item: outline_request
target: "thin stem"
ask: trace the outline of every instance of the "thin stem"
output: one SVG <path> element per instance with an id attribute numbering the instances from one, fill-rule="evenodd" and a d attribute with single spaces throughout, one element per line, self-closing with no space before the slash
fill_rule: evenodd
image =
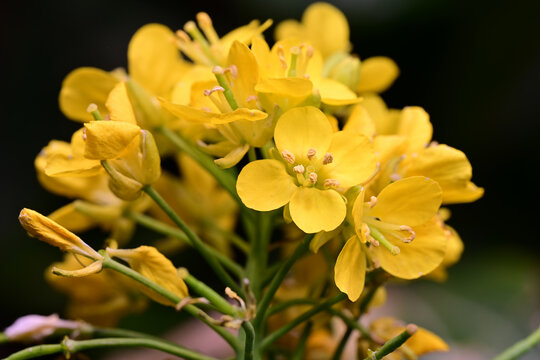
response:
<path id="1" fill-rule="evenodd" d="M 493 360 L 511 360 L 519 358 L 519 357 L 532 349 L 536 345 L 540 343 L 540 326 L 534 332 L 524 339 L 519 341 L 494 358 Z"/>
<path id="2" fill-rule="evenodd" d="M 244 294 L 240 288 L 230 276 L 223 268 L 216 258 L 208 248 L 202 241 L 180 217 L 151 185 L 146 185 L 143 189 L 169 217 L 186 235 L 193 245 L 194 248 L 200 253 L 224 284 L 228 286 L 239 294 Z"/>
<path id="3" fill-rule="evenodd" d="M 363 360 L 381 360 L 385 356 L 393 352 L 402 345 L 417 331 L 417 327 L 412 324 L 408 324 L 407 329 L 388 341 L 377 350 Z"/>
<path id="4" fill-rule="evenodd" d="M 287 324 L 272 333 L 265 338 L 261 343 L 261 349 L 264 350 L 269 346 L 275 341 L 303 322 L 309 319 L 316 314 L 329 308 L 333 305 L 337 303 L 346 299 L 348 295 L 341 293 L 336 296 L 325 301 L 305 312 Z"/>
<path id="5" fill-rule="evenodd" d="M 106 348 L 114 348 L 123 347 L 125 348 L 140 347 L 156 349 L 170 354 L 182 357 L 188 360 L 216 360 L 215 358 L 203 355 L 191 350 L 167 341 L 161 341 L 156 339 L 142 338 L 107 338 L 87 340 L 73 340 L 66 338 L 61 344 L 43 345 L 39 345 L 30 347 L 13 354 L 5 359 L 8 360 L 20 360 L 29 359 L 52 354 L 63 353 L 67 356 L 82 351 L 93 349 Z"/>
<path id="6" fill-rule="evenodd" d="M 344 349 L 347 342 L 349 338 L 353 331 L 352 327 L 348 327 L 346 331 L 342 337 L 337 347 L 336 348 L 332 357 L 332 360 L 340 360 Z"/>
<path id="7" fill-rule="evenodd" d="M 154 130 L 164 135 L 172 144 L 195 160 L 218 181 L 223 188 L 230 193 L 233 198 L 240 204 L 243 205 L 236 191 L 236 175 L 234 171 L 229 169 L 227 170 L 223 170 L 216 165 L 213 158 L 202 151 L 185 139 L 179 134 L 170 130 L 163 126 L 157 126 Z"/>
<path id="8" fill-rule="evenodd" d="M 309 322 L 308 322 L 303 330 L 299 340 L 296 346 L 296 350 L 294 352 L 291 357 L 291 360 L 301 360 L 304 358 L 304 354 L 306 345 L 307 338 L 308 338 L 312 328 L 313 323 L 311 321 Z"/>
<path id="9" fill-rule="evenodd" d="M 245 254 L 249 253 L 250 246 L 245 240 L 236 234 L 232 232 L 223 229 L 213 222 L 208 221 L 203 224 L 207 227 L 212 231 L 228 239 L 228 240 Z"/>
<path id="10" fill-rule="evenodd" d="M 298 305 L 312 305 L 316 304 L 316 300 L 307 298 L 296 298 L 298 299 L 293 299 L 274 305 L 267 311 L 266 316 L 269 317 L 273 315 L 290 307 Z"/>
<path id="11" fill-rule="evenodd" d="M 246 321 L 242 323 L 242 328 L 244 329 L 245 335 L 245 340 L 244 359 L 247 360 L 252 360 L 253 358 L 254 347 L 255 335 L 255 330 L 252 325 L 250 321 Z"/>
<path id="12" fill-rule="evenodd" d="M 119 263 L 112 259 L 106 254 L 105 254 L 102 266 L 116 271 L 137 281 L 146 286 L 167 299 L 176 304 L 180 302 L 181 298 L 177 295 L 150 280 L 134 270 L 124 265 Z M 235 349 L 239 346 L 238 341 L 234 335 L 227 330 L 213 323 L 208 315 L 193 305 L 187 305 L 182 307 L 182 310 L 199 319 L 209 326 Z"/>
<path id="13" fill-rule="evenodd" d="M 250 162 L 256 161 L 257 160 L 257 156 L 254 147 L 250 147 L 248 151 L 248 158 Z"/>
<path id="14" fill-rule="evenodd" d="M 187 274 L 183 279 L 186 283 L 190 289 L 209 300 L 211 304 L 215 306 L 217 310 L 225 314 L 233 316 L 237 316 L 238 314 L 237 310 L 228 302 L 220 295 L 204 283 L 195 278 L 191 274 Z"/>
<path id="15" fill-rule="evenodd" d="M 178 229 L 144 214 L 131 211 L 126 211 L 125 216 L 133 220 L 137 223 L 159 233 L 166 235 L 171 236 L 184 242 L 193 247 L 192 243 L 185 233 Z M 243 268 L 225 255 L 212 247 L 207 245 L 209 251 L 229 270 L 235 275 L 240 278 L 244 278 L 244 272 Z"/>
<path id="16" fill-rule="evenodd" d="M 266 292 L 259 303 L 257 305 L 257 313 L 254 322 L 254 326 L 258 331 L 266 315 L 267 309 L 277 290 L 288 273 L 296 261 L 302 256 L 308 252 L 309 248 L 309 244 L 314 235 L 315 234 L 307 234 L 297 247 L 292 255 L 283 263 L 270 283 Z"/>
<path id="17" fill-rule="evenodd" d="M 257 213 L 258 225 L 256 228 L 258 236 L 252 241 L 246 267 L 246 272 L 250 281 L 250 286 L 257 300 L 261 299 L 262 288 L 262 284 L 267 265 L 268 255 L 268 245 L 271 237 L 272 213 L 265 212 Z"/>

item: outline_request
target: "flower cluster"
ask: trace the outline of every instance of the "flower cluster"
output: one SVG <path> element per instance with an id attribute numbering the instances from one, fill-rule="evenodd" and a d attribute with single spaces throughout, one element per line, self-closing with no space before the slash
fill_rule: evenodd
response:
<path id="1" fill-rule="evenodd" d="M 443 205 L 476 201 L 484 192 L 471 181 L 472 168 L 463 151 L 433 141 L 430 117 L 422 107 L 389 108 L 379 94 L 390 87 L 400 72 L 395 62 L 386 57 L 359 58 L 351 49 L 347 19 L 337 8 L 323 2 L 309 6 L 300 21 L 286 20 L 275 27 L 276 42 L 271 46 L 263 35 L 273 22 L 254 21 L 219 38 L 207 13 L 201 13 L 176 33 L 161 24 L 148 24 L 137 31 L 128 47 L 128 69 L 108 71 L 87 67 L 74 70 L 64 80 L 59 97 L 60 108 L 67 118 L 82 123 L 69 142 L 53 140 L 36 156 L 35 165 L 39 182 L 49 191 L 74 200 L 47 217 L 25 208 L 19 218 L 28 234 L 68 252 L 63 263 L 56 264 L 45 278 L 70 298 L 67 316 L 97 325 L 114 325 L 123 315 L 144 310 L 147 298 L 190 312 L 218 331 L 237 353 L 262 354 L 274 347 L 287 357 L 302 348 L 304 359 L 338 359 L 343 349 L 338 337 L 340 327 L 360 331 L 352 351 L 341 358 L 377 358 L 392 344 L 402 345 L 391 357 L 411 359 L 426 352 L 447 349 L 446 343 L 430 332 L 386 317 L 373 321 L 369 329 L 360 326 L 359 317 L 385 300 L 384 284 L 393 278 L 409 280 L 426 277 L 443 281 L 447 268 L 459 259 L 463 246 L 457 232 L 446 224 L 450 212 Z M 237 307 L 184 270 L 179 272 L 169 259 L 187 246 L 196 249 L 227 288 L 226 295 L 239 303 Z M 132 249 L 126 248 L 139 225 L 165 235 L 166 239 Z M 330 310 L 325 317 L 310 317 L 300 336 L 287 332 L 303 322 L 297 317 L 326 297 L 332 300 L 317 311 Z M 103 250 L 96 251 L 75 234 L 97 226 L 105 231 Z M 211 318 L 200 305 L 208 302 L 223 315 L 220 319 Z M 241 329 L 239 338 L 219 330 L 223 326 Z M 190 291 L 204 298 L 190 298 Z"/>

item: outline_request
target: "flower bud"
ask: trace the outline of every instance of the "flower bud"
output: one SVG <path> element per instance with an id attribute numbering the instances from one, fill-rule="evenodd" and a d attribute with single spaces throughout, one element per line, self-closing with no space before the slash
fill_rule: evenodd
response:
<path id="1" fill-rule="evenodd" d="M 358 57 L 350 55 L 346 53 L 336 53 L 326 60 L 324 67 L 324 72 L 326 76 L 342 83 L 354 91 L 357 89 L 360 79 L 360 73 L 361 63 Z"/>
<path id="2" fill-rule="evenodd" d="M 153 98 L 137 83 L 132 78 L 126 82 L 126 86 L 135 114 L 138 124 L 143 128 L 150 129 L 163 124 L 164 120 L 163 115 L 162 115 L 157 101 Z"/>
<path id="3" fill-rule="evenodd" d="M 86 323 L 60 319 L 56 314 L 48 316 L 36 315 L 27 315 L 19 318 L 11 325 L 5 329 L 4 333 L 10 341 L 33 342 L 40 341 L 56 332 L 58 330 L 76 330 L 88 325 Z"/>

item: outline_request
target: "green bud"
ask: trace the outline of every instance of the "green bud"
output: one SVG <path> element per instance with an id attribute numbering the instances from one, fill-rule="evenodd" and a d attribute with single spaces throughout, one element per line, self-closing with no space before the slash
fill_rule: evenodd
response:
<path id="1" fill-rule="evenodd" d="M 354 91 L 355 91 L 358 86 L 360 79 L 360 73 L 361 63 L 359 58 L 355 56 L 344 53 L 336 53 L 329 58 L 325 63 L 323 72 L 326 76 L 342 83 Z"/>

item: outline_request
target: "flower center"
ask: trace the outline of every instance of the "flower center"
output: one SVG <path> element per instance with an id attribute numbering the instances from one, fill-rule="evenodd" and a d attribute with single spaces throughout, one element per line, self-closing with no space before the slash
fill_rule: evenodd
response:
<path id="1" fill-rule="evenodd" d="M 332 163 L 334 159 L 332 154 L 327 152 L 322 158 L 318 156 L 315 148 L 309 148 L 306 154 L 307 161 L 300 163 L 295 155 L 291 152 L 285 149 L 281 153 L 282 158 L 286 161 L 290 174 L 296 179 L 299 186 L 310 187 L 315 186 L 321 189 L 338 189 L 341 183 L 336 179 L 329 178 L 319 179 L 319 170 L 324 166 Z"/>

